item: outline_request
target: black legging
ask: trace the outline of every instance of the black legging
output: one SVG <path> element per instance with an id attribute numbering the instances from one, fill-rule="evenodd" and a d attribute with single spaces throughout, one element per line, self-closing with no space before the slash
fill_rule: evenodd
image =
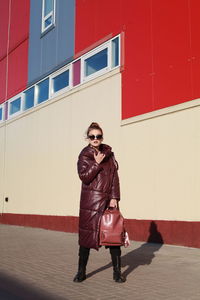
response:
<path id="1" fill-rule="evenodd" d="M 121 256 L 121 247 L 119 246 L 109 246 L 109 248 L 111 256 Z"/>
<path id="2" fill-rule="evenodd" d="M 110 254 L 113 256 L 121 256 L 121 250 L 120 246 L 109 246 Z M 85 248 L 87 247 L 80 246 L 79 251 L 79 256 L 88 257 L 90 252 L 90 248 Z"/>

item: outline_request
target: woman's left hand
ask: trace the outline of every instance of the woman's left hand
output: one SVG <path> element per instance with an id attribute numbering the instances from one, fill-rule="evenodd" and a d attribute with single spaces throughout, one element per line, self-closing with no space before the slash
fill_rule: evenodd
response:
<path id="1" fill-rule="evenodd" d="M 109 207 L 117 207 L 117 200 L 115 199 L 111 199 L 109 205 Z"/>

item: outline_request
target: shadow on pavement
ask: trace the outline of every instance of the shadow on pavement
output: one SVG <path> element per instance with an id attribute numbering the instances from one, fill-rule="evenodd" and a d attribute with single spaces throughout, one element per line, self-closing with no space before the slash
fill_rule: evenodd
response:
<path id="1" fill-rule="evenodd" d="M 14 278 L 7 274 L 0 272 L 0 299 L 5 300 L 57 300 L 61 299 L 62 298 L 52 296 L 49 293 L 31 286 L 31 285 L 21 281 L 18 279 Z"/>
<path id="2" fill-rule="evenodd" d="M 162 244 L 157 244 L 143 243 L 139 248 L 132 251 L 122 257 L 122 267 L 129 267 L 123 272 L 123 276 L 126 278 L 133 270 L 142 265 L 150 265 L 155 255 L 154 253 L 159 250 L 162 246 Z"/>
<path id="3" fill-rule="evenodd" d="M 149 233 L 150 233 L 148 238 L 147 243 L 142 244 L 140 247 L 130 252 L 123 256 L 122 257 L 122 267 L 127 267 L 127 269 L 122 273 L 125 278 L 130 274 L 133 270 L 142 265 L 147 265 L 151 264 L 152 261 L 155 256 L 155 252 L 159 251 L 163 244 L 163 240 L 162 236 L 159 231 L 158 233 L 156 222 L 152 221 L 149 229 Z M 87 277 L 88 278 L 94 275 L 99 272 L 103 271 L 111 267 L 112 267 L 112 263 L 108 263 L 108 264 L 88 274 Z"/>

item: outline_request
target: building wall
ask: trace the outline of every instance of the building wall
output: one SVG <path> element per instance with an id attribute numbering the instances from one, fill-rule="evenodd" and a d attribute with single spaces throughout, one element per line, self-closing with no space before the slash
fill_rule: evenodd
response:
<path id="1" fill-rule="evenodd" d="M 196 0 L 176 0 L 168 2 L 156 0 L 98 1 L 99 0 L 57 1 L 58 6 L 56 10 L 58 25 L 41 38 L 41 1 L 32 1 L 29 12 L 29 1 L 23 0 L 18 14 L 16 1 L 7 0 L 0 3 L 2 18 L 2 47 L 0 51 L 0 102 L 3 102 L 64 63 L 78 57 L 103 42 L 120 33 L 122 38 L 121 53 L 121 67 L 54 98 L 0 124 L 0 223 L 26 225 L 77 232 L 80 184 L 76 169 L 77 158 L 80 151 L 87 143 L 84 139 L 84 132 L 92 121 L 100 122 L 105 132 L 105 143 L 112 145 L 120 165 L 121 199 L 120 207 L 126 219 L 126 225 L 132 239 L 147 241 L 152 222 L 156 225 L 164 243 L 200 247 L 199 236 L 200 232 L 199 203 L 200 190 L 198 182 L 200 170 L 199 151 L 200 104 L 199 75 L 200 70 L 199 13 L 200 3 Z M 25 24 L 19 24 L 25 17 Z"/>
<path id="2" fill-rule="evenodd" d="M 0 62 L 0 76 L 1 82 L 0 103 L 4 102 L 26 88 L 27 84 L 28 60 L 28 50 L 29 28 L 30 5 L 29 0 L 24 0 L 16 1 L 6 0 L 0 2 L 1 20 L 1 39 Z"/>
<path id="3" fill-rule="evenodd" d="M 0 103 L 4 102 L 6 98 L 6 78 L 7 54 L 8 36 L 8 32 L 9 12 L 9 1 L 1 1 L 0 4 L 0 11 L 2 12 L 1 19 L 1 38 L 0 57 L 0 80 L 1 84 L 0 93 Z"/>
<path id="4" fill-rule="evenodd" d="M 124 201 L 129 203 L 123 209 L 127 218 L 160 220 L 195 221 L 199 221 L 200 217 L 199 210 L 200 206 L 199 202 L 200 192 L 199 180 L 200 176 L 200 160 L 199 156 L 200 144 L 200 106 L 185 109 L 169 113 L 167 109 L 164 115 L 150 118 L 122 126 L 120 130 L 121 134 L 120 141 L 121 180 Z"/>
<path id="5" fill-rule="evenodd" d="M 75 47 L 76 53 L 82 51 L 94 43 L 107 36 L 122 32 L 124 36 L 123 52 L 122 93 L 122 119 L 125 119 L 159 109 L 192 100 L 200 97 L 199 77 L 200 69 L 200 42 L 198 37 L 200 33 L 199 18 L 200 20 L 200 2 L 196 0 L 176 0 L 172 1 L 148 0 L 130 0 L 124 1 L 120 0 L 102 1 L 87 1 L 81 0 L 77 1 L 76 16 L 76 43 Z"/>
<path id="6" fill-rule="evenodd" d="M 105 142 L 111 142 L 117 149 L 118 131 L 113 128 L 119 128 L 120 123 L 119 118 L 120 113 L 119 108 L 121 83 L 120 85 L 121 77 L 118 73 L 106 79 L 86 84 L 83 88 L 78 88 L 72 92 L 59 97 L 59 101 L 54 100 L 48 104 L 44 104 L 39 107 L 20 117 L 8 122 L 6 126 L 6 160 L 5 173 L 6 171 L 5 194 L 10 200 L 4 205 L 4 213 L 55 215 L 60 215 L 77 216 L 78 212 L 80 185 L 80 181 L 77 175 L 76 164 L 78 155 L 82 148 L 87 145 L 84 135 L 85 131 L 92 121 L 96 120 L 102 124 L 105 129 L 105 137 L 112 137 Z M 96 110 L 96 101 L 102 104 Z M 4 131 L 4 126 L 1 127 L 2 136 Z M 109 115 L 112 110 L 112 116 Z M 3 137 L 0 142 L 3 143 Z M 107 91 L 109 86 L 109 94 Z M 112 119 L 112 127 L 110 125 Z M 5 200 L 1 198 L 1 202 Z M 1 143 L 0 148 L 3 148 Z"/>
<path id="7" fill-rule="evenodd" d="M 30 19 L 30 32 L 29 49 L 28 72 L 28 84 L 34 83 L 42 77 L 50 73 L 57 68 L 65 63 L 69 62 L 73 58 L 74 52 L 75 8 L 74 0 L 70 0 L 66 1 L 62 0 L 56 1 L 56 12 L 55 27 L 51 29 L 47 34 L 41 35 L 42 6 L 42 0 L 31 0 Z"/>
<path id="8" fill-rule="evenodd" d="M 16 1 L 6 0 L 1 3 L 2 48 L 0 52 L 0 70 L 1 86 L 0 99 L 1 103 L 15 95 L 37 80 L 84 52 L 105 40 L 121 32 L 123 36 L 122 53 L 122 111 L 121 118 L 125 119 L 145 113 L 200 98 L 199 78 L 200 62 L 199 22 L 200 12 L 200 2 L 196 0 L 176 0 L 168 2 L 156 0 L 129 0 L 125 2 L 121 0 L 86 1 L 82 0 L 56 1 L 56 27 L 41 37 L 41 26 L 42 0 L 34 1 Z"/>
<path id="9" fill-rule="evenodd" d="M 5 181 L 4 183 L 5 177 L 5 171 L 4 166 L 5 156 L 4 158 L 5 150 L 5 126 L 1 127 L 0 128 L 0 167 L 1 165 L 0 170 L 0 207 L 1 213 L 3 212 L 4 200 L 5 194 L 4 196 L 5 186 Z"/>
<path id="10" fill-rule="evenodd" d="M 76 165 L 78 154 L 87 143 L 84 139 L 84 133 L 89 124 L 93 121 L 99 122 L 105 131 L 105 142 L 112 146 L 120 167 L 119 171 L 121 186 L 121 211 L 126 218 L 127 228 L 132 239 L 147 240 L 152 220 L 156 224 L 164 242 L 196 247 L 200 247 L 198 236 L 200 230 L 199 221 L 199 204 L 200 190 L 199 186 L 200 166 L 199 153 L 200 111 L 199 106 L 183 107 L 176 111 L 165 110 L 160 116 L 147 116 L 140 120 L 133 119 L 128 123 L 120 123 L 120 105 L 121 75 L 117 69 L 108 74 L 75 89 L 13 120 L 7 122 L 6 129 L 6 139 L 1 138 L 1 150 L 6 140 L 5 183 L 3 187 L 5 197 L 9 197 L 9 201 L 5 202 L 1 199 L 2 214 L 0 222 L 7 223 L 41 227 L 67 231 L 77 231 L 79 207 L 80 181 L 77 174 Z M 0 126 L 0 135 L 2 138 L 5 131 L 4 125 Z"/>

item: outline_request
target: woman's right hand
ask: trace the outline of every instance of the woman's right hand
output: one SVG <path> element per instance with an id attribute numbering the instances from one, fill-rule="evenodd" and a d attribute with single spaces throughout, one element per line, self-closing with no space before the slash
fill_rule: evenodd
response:
<path id="1" fill-rule="evenodd" d="M 106 155 L 100 152 L 97 153 L 99 154 L 95 154 L 94 152 L 94 158 L 97 163 L 100 164 L 103 160 L 105 156 Z"/>

